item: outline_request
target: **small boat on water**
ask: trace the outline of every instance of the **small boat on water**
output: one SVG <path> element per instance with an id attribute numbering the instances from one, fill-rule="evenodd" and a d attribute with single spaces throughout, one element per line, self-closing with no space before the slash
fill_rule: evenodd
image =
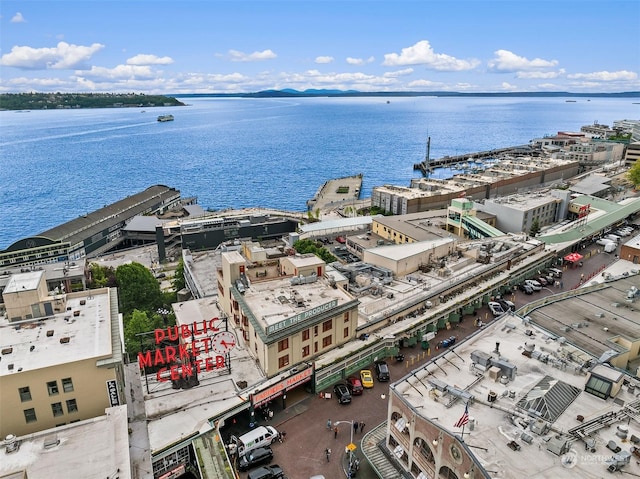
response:
<path id="1" fill-rule="evenodd" d="M 169 115 L 162 115 L 158 116 L 157 121 L 160 122 L 164 122 L 173 121 L 174 119 L 173 115 Z"/>

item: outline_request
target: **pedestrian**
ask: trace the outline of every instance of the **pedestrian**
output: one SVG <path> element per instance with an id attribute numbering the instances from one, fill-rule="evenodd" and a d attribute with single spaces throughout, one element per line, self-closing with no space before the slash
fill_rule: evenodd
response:
<path id="1" fill-rule="evenodd" d="M 331 450 L 330 448 L 326 448 L 325 451 L 327 462 L 331 461 L 330 460 Z"/>
<path id="2" fill-rule="evenodd" d="M 327 422 L 327 429 L 330 430 L 332 429 L 332 423 L 330 419 Z"/>
<path id="3" fill-rule="evenodd" d="M 356 422 L 354 419 L 353 424 L 354 433 L 357 433 L 358 431 L 359 424 L 357 420 Z"/>
<path id="4" fill-rule="evenodd" d="M 360 433 L 362 433 L 365 426 L 365 423 L 361 421 L 360 424 Z"/>
<path id="5" fill-rule="evenodd" d="M 560 281 L 560 288 L 563 289 L 563 281 Z"/>
<path id="6" fill-rule="evenodd" d="M 333 429 L 334 433 L 334 439 L 336 439 L 338 434 L 338 427 L 336 426 L 335 425 Z"/>

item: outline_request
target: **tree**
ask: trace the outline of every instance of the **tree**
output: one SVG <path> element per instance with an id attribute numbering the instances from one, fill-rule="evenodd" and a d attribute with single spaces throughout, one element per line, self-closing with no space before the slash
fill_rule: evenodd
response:
<path id="1" fill-rule="evenodd" d="M 336 259 L 327 249 L 323 247 L 319 247 L 314 241 L 305 239 L 294 242 L 293 248 L 300 254 L 310 253 L 314 254 L 327 263 L 330 263 L 336 261 Z"/>
<path id="2" fill-rule="evenodd" d="M 130 356 L 154 346 L 148 342 L 153 342 L 155 336 L 151 335 L 137 336 L 141 333 L 146 333 L 163 327 L 161 318 L 157 314 L 149 316 L 147 312 L 134 309 L 130 316 L 125 317 L 125 326 L 124 331 L 126 351 Z"/>
<path id="3" fill-rule="evenodd" d="M 637 189 L 640 185 L 640 161 L 636 161 L 631 167 L 627 173 L 627 178 L 632 182 L 633 186 Z"/>
<path id="4" fill-rule="evenodd" d="M 177 292 L 185 288 L 186 284 L 184 274 L 184 262 L 182 258 L 181 258 L 178 264 L 172 281 L 174 290 Z"/>
<path id="5" fill-rule="evenodd" d="M 535 218 L 532 222 L 530 229 L 529 236 L 534 237 L 539 233 L 541 228 L 539 222 L 538 218 Z"/>
<path id="6" fill-rule="evenodd" d="M 132 263 L 119 266 L 116 270 L 116 276 L 118 287 L 118 292 L 120 300 L 121 312 L 126 316 L 131 313 L 136 309 L 153 313 L 163 306 L 163 296 L 161 292 L 159 283 L 148 269 L 140 263 Z"/>
<path id="7" fill-rule="evenodd" d="M 115 270 L 111 267 L 105 267 L 95 263 L 91 263 L 89 269 L 89 277 L 88 288 L 93 289 L 107 287 L 115 287 L 117 283 L 115 274 Z"/>

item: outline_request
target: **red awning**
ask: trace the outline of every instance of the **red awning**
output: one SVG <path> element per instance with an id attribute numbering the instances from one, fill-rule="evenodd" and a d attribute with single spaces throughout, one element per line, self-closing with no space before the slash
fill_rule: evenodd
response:
<path id="1" fill-rule="evenodd" d="M 574 252 L 569 254 L 564 257 L 564 260 L 568 262 L 575 262 L 579 261 L 583 259 L 583 255 L 580 254 L 576 252 Z"/>

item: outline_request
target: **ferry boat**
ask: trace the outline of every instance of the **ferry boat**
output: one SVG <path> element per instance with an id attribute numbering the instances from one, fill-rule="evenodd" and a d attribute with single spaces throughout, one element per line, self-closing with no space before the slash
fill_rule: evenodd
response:
<path id="1" fill-rule="evenodd" d="M 162 115 L 158 116 L 157 120 L 158 122 L 162 122 L 173 121 L 174 119 L 173 115 L 169 115 Z"/>

